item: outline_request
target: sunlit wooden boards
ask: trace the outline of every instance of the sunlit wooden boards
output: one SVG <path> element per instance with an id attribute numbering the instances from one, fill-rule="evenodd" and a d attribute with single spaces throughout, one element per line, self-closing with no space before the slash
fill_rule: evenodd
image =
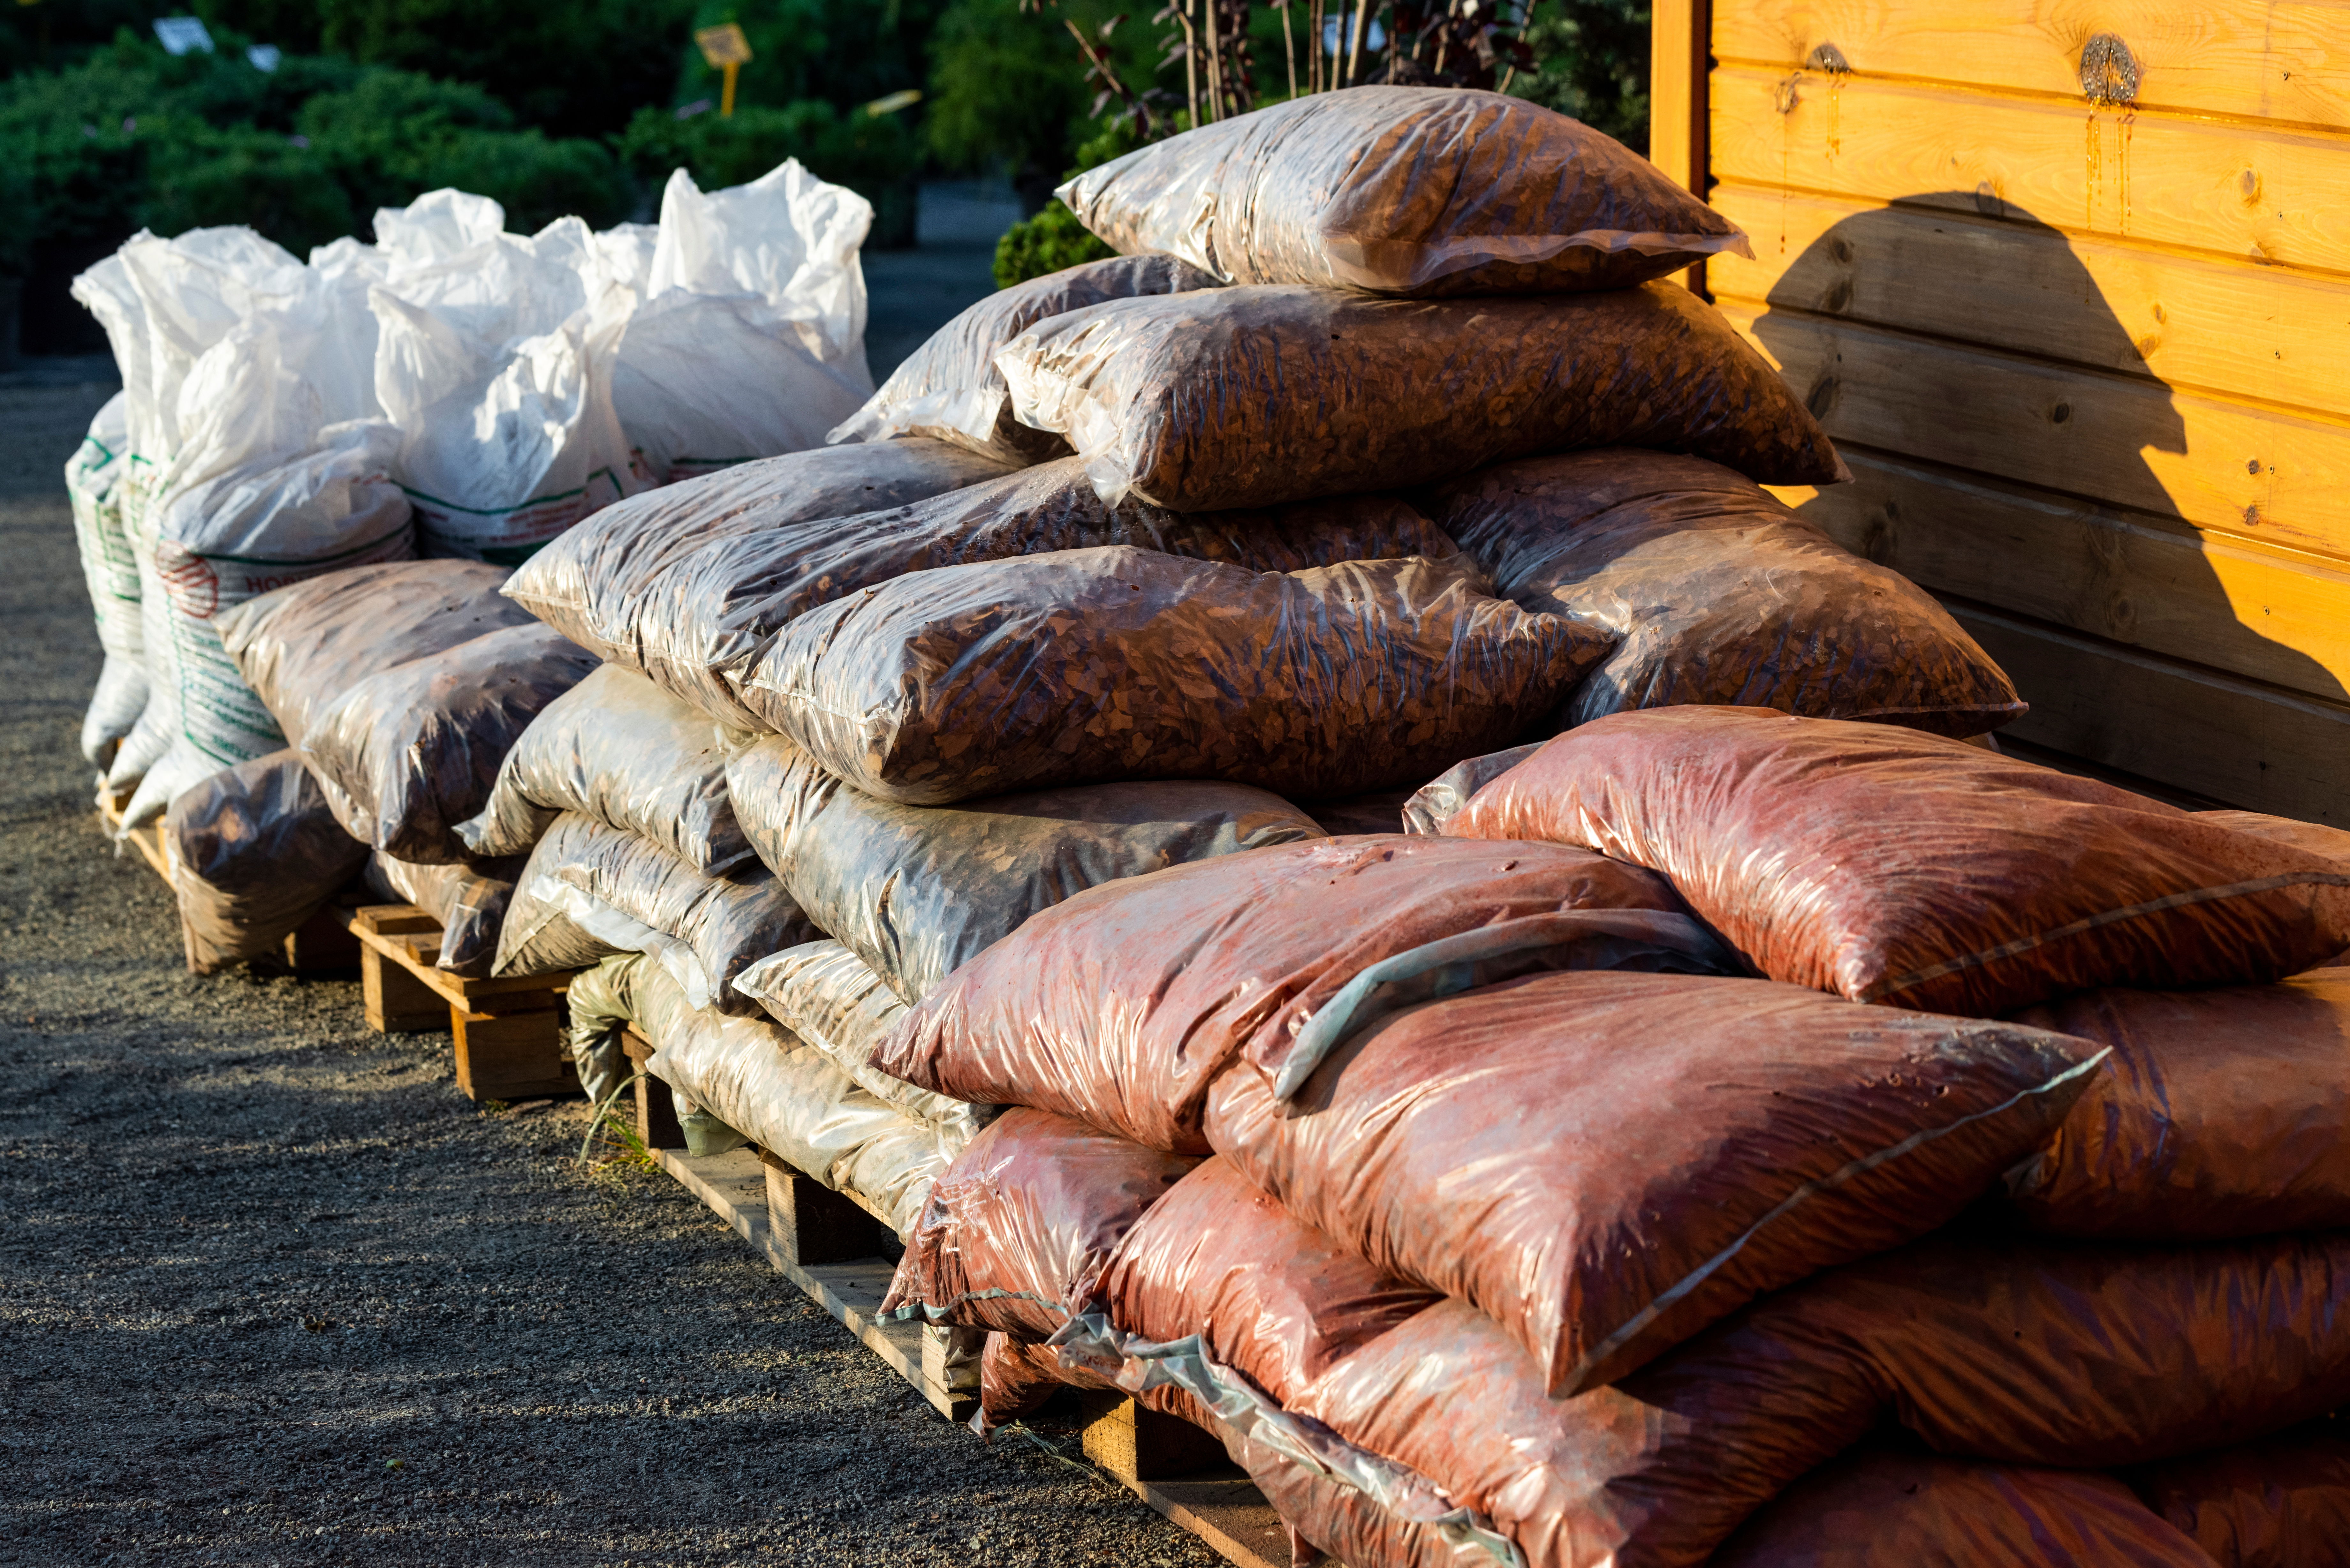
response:
<path id="1" fill-rule="evenodd" d="M 2338 821 L 2350 754 L 2350 4 L 2169 5 L 2022 0 L 1720 0 L 1708 10 L 1664 0 L 1711 42 L 1703 80 L 1654 90 L 1706 105 L 1708 197 L 1750 234 L 1755 258 L 1717 257 L 1704 281 L 1728 316 L 1779 368 L 1846 451 L 1856 483 L 1792 498 L 1843 541 L 1943 595 L 2034 703 L 2023 737 L 2235 804 Z"/>

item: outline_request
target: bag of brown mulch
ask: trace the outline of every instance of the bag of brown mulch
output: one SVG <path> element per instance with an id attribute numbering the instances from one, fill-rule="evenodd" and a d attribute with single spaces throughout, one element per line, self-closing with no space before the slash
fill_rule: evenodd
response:
<path id="1" fill-rule="evenodd" d="M 1111 299 L 1217 286 L 1216 276 L 1167 255 L 1126 255 L 1074 265 L 998 291 L 965 309 L 936 332 L 900 366 L 858 411 L 830 432 L 828 441 L 869 442 L 906 434 L 941 439 L 1008 462 L 1031 463 L 1067 455 L 1069 449 L 1062 439 L 1019 424 L 1010 417 L 1004 384 L 992 359 L 1002 347 L 1039 320 Z"/>
<path id="2" fill-rule="evenodd" d="M 2350 1438 L 2336 1417 L 2220 1452 L 2198 1454 L 2131 1472 L 2126 1478 L 2148 1506 L 2193 1541 L 2220 1568 L 2325 1568 L 2342 1563 L 2350 1542 Z"/>
<path id="3" fill-rule="evenodd" d="M 1196 1161 L 1187 1157 L 1160 1153 L 1046 1112 L 1014 1108 L 995 1120 L 970 1143 L 934 1186 L 879 1313 L 884 1320 L 917 1320 L 996 1330 L 1035 1341 L 1051 1336 L 1090 1298 L 1095 1282 L 1120 1238 Z"/>
<path id="4" fill-rule="evenodd" d="M 502 925 L 524 863 L 521 856 L 472 864 L 418 865 L 400 861 L 378 852 L 369 854 L 362 874 L 366 887 L 376 896 L 388 901 L 411 903 L 440 922 L 443 935 L 436 964 L 439 968 L 471 977 L 488 977 L 495 956 Z"/>
<path id="5" fill-rule="evenodd" d="M 1211 1081 L 1247 1048 L 1284 1064 L 1301 1038 L 1317 1051 L 1321 1030 L 1350 1025 L 1431 995 L 1544 968 L 1634 964 L 1708 970 L 1719 950 L 1659 877 L 1601 857 L 1552 846 L 1393 836 L 1324 840 L 1254 850 L 1101 885 L 1040 913 L 961 968 L 875 1044 L 874 1066 L 926 1088 L 977 1103 L 1022 1103 L 1056 1111 L 1157 1147 L 1207 1154 L 1200 1116 Z"/>
<path id="6" fill-rule="evenodd" d="M 1699 458 L 1612 448 L 1504 463 L 1452 483 L 1431 500 L 1439 521 L 1492 576 L 1498 592 L 1529 609 L 1560 615 L 1616 638 L 1615 649 L 1575 691 L 1560 717 L 1566 727 L 1625 709 L 1697 704 L 1762 706 L 1814 717 L 1876 720 L 1960 737 L 1991 730 L 2025 711 L 2011 680 L 1938 602 L 1897 573 L 1856 556 L 1743 475 Z"/>
<path id="7" fill-rule="evenodd" d="M 1804 1480 L 1752 1520 L 1712 1561 L 1716 1568 L 2037 1568 L 2056 1563 L 2138 1568 L 2211 1568 L 2212 1559 L 2112 1476 L 2083 1471 L 1988 1465 L 1885 1447 L 1849 1454 Z"/>
<path id="8" fill-rule="evenodd" d="M 1651 284 L 1634 289 L 1579 295 L 1448 301 L 1376 299 L 1305 287 L 1240 287 L 1111 302 L 1040 322 L 997 355 L 1021 422 L 1067 436 L 1106 500 L 1133 495 L 1181 512 L 1264 505 L 1320 495 L 1434 484 L 1508 460 L 1587 448 L 1632 446 L 1697 454 L 1769 484 L 1825 484 L 1848 476 L 1827 437 L 1774 370 L 1712 307 L 1675 285 Z"/>
<path id="9" fill-rule="evenodd" d="M 896 801 L 931 805 L 1018 791 L 1152 778 L 1223 779 L 1297 798 L 1347 795 L 1418 781 L 1455 758 L 1513 742 L 1556 704 L 1607 649 L 1605 639 L 1480 593 L 1472 577 L 1423 558 L 1359 562 L 1290 573 L 1259 572 L 1119 545 L 912 573 L 809 613 L 785 627 L 742 691 L 764 720 L 850 785 Z"/>
<path id="10" fill-rule="evenodd" d="M 2262 982 L 2313 967 L 2350 946 L 2350 868 L 2104 784 L 2013 761 L 1958 741 L 1882 724 L 1798 718 L 1758 708 L 1687 707 L 1615 713 L 1564 733 L 1482 790 L 1445 830 L 1453 836 L 1578 844 L 1660 871 L 1706 921 L 1762 974 L 1870 1002 L 1995 1017 L 2064 992 L 2111 985 L 2183 987 Z"/>
<path id="11" fill-rule="evenodd" d="M 821 448 L 743 463 L 700 478 L 633 495 L 595 513 L 538 550 L 505 583 L 506 595 L 536 618 L 604 659 L 643 672 L 637 618 L 660 604 L 662 579 L 678 563 L 715 540 L 896 506 L 1003 472 L 1007 465 L 943 441 L 910 438 L 850 447 Z"/>
<path id="12" fill-rule="evenodd" d="M 637 614 L 633 662 L 665 687 L 732 724 L 767 728 L 738 690 L 778 633 L 797 616 L 911 572 L 1066 549 L 1120 544 L 1262 571 L 1284 571 L 1359 558 L 1428 556 L 1473 570 L 1453 543 L 1409 505 L 1390 496 L 1357 495 L 1299 505 L 1187 517 L 1138 502 L 1106 507 L 1075 458 L 1048 463 L 890 509 L 747 534 L 713 542 L 676 567 Z"/>
<path id="13" fill-rule="evenodd" d="M 1122 253 L 1161 252 L 1240 284 L 1300 284 L 1422 296 L 1617 289 L 1669 275 L 1716 253 L 1752 254 L 1739 229 L 1617 141 L 1558 112 L 1497 93 L 1428 87 L 1366 86 L 1342 93 L 1305 97 L 1191 130 L 1075 176 L 1058 193 L 1082 223 Z"/>
<path id="14" fill-rule="evenodd" d="M 470 854 L 485 857 L 526 855 L 562 811 L 579 812 L 660 844 L 704 873 L 723 875 L 754 857 L 729 798 L 725 772 L 728 759 L 748 738 L 723 731 L 708 717 L 625 667 L 603 664 L 540 711 L 507 753 L 483 812 L 457 826 L 457 835 Z"/>
<path id="15" fill-rule="evenodd" d="M 2051 1132 L 2083 1090 L 2097 1054 L 2092 1046 L 2031 1028 L 1869 1008 L 1765 981 L 1678 975 L 1584 971 L 1534 976 L 1434 1001 L 1378 1023 L 1337 1044 L 1285 1105 L 1264 1074 L 1236 1068 L 1210 1087 L 1204 1132 L 1212 1147 L 1303 1220 L 1399 1277 L 1477 1303 L 1535 1355 L 1555 1395 L 1611 1382 L 1755 1296 L 1912 1239 L 1954 1218 Z M 1462 1202 L 1462 1173 L 1471 1171 L 1477 1201 Z"/>
<path id="16" fill-rule="evenodd" d="M 918 1001 L 962 964 L 1041 911 L 1089 887 L 1192 861 L 1323 836 L 1312 820 L 1279 796 L 1245 785 L 1202 782 L 1129 783 L 994 796 L 950 807 L 907 805 L 861 794 L 825 772 L 789 742 L 775 736 L 732 761 L 726 777 L 751 842 L 812 920 L 856 952 L 908 1002 Z"/>
<path id="17" fill-rule="evenodd" d="M 2005 1179 L 2013 1208 L 2034 1229 L 2075 1236 L 2181 1241 L 2350 1228 L 2350 969 L 2317 970 L 2273 985 L 2183 992 L 2114 989 L 2072 994 L 2017 1013 L 2015 1020 L 2111 1047 L 2113 1054 L 2051 1139 Z"/>
<path id="18" fill-rule="evenodd" d="M 529 614 L 500 595 L 509 570 L 483 562 L 437 559 L 367 566 L 326 574 L 249 600 L 220 615 L 217 625 L 224 647 L 293 746 L 299 746 L 321 711 L 359 681 L 410 660 L 434 654 L 495 630 L 530 624 Z"/>
<path id="19" fill-rule="evenodd" d="M 509 749 L 543 709 L 597 669 L 596 657 L 541 626 L 529 624 L 496 630 L 380 671 L 352 685 L 314 715 L 299 748 L 346 830 L 379 852 L 418 864 L 461 862 L 469 853 L 455 827 L 484 808 Z"/>
<path id="20" fill-rule="evenodd" d="M 689 1005 L 742 1013 L 756 1012 L 756 1003 L 733 988 L 732 981 L 757 959 L 811 940 L 818 935 L 779 883 L 762 867 L 746 867 L 727 877 L 710 877 L 655 843 L 577 813 L 560 815 L 525 863 L 501 932 L 494 973 L 500 976 L 544 973 L 586 967 L 616 951 L 650 953 L 683 989 Z"/>
<path id="21" fill-rule="evenodd" d="M 367 848 L 344 831 L 297 752 L 287 749 L 224 770 L 174 798 L 161 827 L 171 880 L 181 913 L 186 961 L 192 973 L 209 974 L 242 961 L 271 953 L 358 873 L 368 856 Z"/>
<path id="22" fill-rule="evenodd" d="M 2350 867 L 2350 830 L 2271 815 L 2240 810 L 2213 810 L 2195 813 L 2199 818 L 2230 829 L 2293 847 Z M 2350 965 L 2350 950 L 2324 961 L 2327 965 Z"/>

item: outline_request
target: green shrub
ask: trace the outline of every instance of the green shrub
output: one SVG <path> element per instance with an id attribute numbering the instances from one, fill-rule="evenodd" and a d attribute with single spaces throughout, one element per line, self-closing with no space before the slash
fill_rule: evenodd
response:
<path id="1" fill-rule="evenodd" d="M 783 107 L 741 106 L 731 119 L 708 111 L 681 120 L 671 111 L 649 108 L 639 111 L 621 138 L 621 156 L 629 167 L 656 197 L 672 170 L 683 167 L 704 190 L 746 182 L 772 170 L 786 158 L 796 158 L 819 178 L 856 190 L 872 203 L 877 213 L 869 244 L 879 248 L 912 243 L 920 149 L 914 131 L 900 115 L 868 116 L 861 108 L 843 113 L 824 99 L 806 99 Z"/>
<path id="2" fill-rule="evenodd" d="M 1083 226 L 1066 206 L 1055 200 L 1032 217 L 1014 225 L 999 239 L 992 267 L 998 288 L 1009 287 L 1022 282 L 1086 262 L 1110 257 L 1118 254 Z"/>
<path id="3" fill-rule="evenodd" d="M 1513 94 L 1576 118 L 1645 154 L 1648 146 L 1649 8 L 1644 0 L 1543 0 L 1523 36 L 1536 59 L 1535 72 L 1517 74 L 1510 88 Z"/>

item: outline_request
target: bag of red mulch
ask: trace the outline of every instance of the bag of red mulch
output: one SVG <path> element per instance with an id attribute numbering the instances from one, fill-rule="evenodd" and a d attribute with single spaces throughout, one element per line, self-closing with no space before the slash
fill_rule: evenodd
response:
<path id="1" fill-rule="evenodd" d="M 2350 1536 L 2350 1440 L 2336 1417 L 2220 1452 L 2198 1454 L 2129 1472 L 2126 1479 L 2147 1505 L 2189 1537 L 2221 1568 L 2313 1568 L 2340 1563 Z"/>
<path id="2" fill-rule="evenodd" d="M 505 591 L 527 612 L 605 659 L 644 672 L 637 619 L 660 604 L 662 578 L 681 561 L 714 540 L 899 505 L 1001 473 L 1007 465 L 944 442 L 912 438 L 847 448 L 821 448 L 741 464 L 700 478 L 633 496 L 598 511 L 547 543 L 512 574 Z"/>
<path id="3" fill-rule="evenodd" d="M 2095 1069 L 2095 1049 L 2037 1029 L 1869 1008 L 1766 981 L 1583 971 L 1534 976 L 1428 1002 L 1336 1043 L 1285 1104 L 1265 1074 L 1237 1068 L 1209 1090 L 1205 1134 L 1218 1152 L 1299 1218 L 1394 1274 L 1480 1305 L 1535 1354 L 1555 1395 L 1607 1384 L 1753 1297 L 1918 1236 L 1954 1218 L 2056 1127 Z M 1478 1201 L 1462 1202 L 1462 1172 L 1474 1170 Z"/>
<path id="4" fill-rule="evenodd" d="M 756 1002 L 736 991 L 731 981 L 755 960 L 811 940 L 818 933 L 765 867 L 749 867 L 728 877 L 711 877 L 656 844 L 578 813 L 559 816 L 526 861 L 500 934 L 494 975 L 529 975 L 586 967 L 616 951 L 650 952 L 678 983 L 691 1006 L 742 1014 L 756 1012 Z"/>
<path id="5" fill-rule="evenodd" d="M 2199 818 L 2230 829 L 2293 847 L 2345 867 L 2350 867 L 2350 830 L 2271 815 L 2240 810 L 2215 810 L 2195 813 Z M 2328 966 L 2350 965 L 2350 950 L 2324 961 Z"/>
<path id="6" fill-rule="evenodd" d="M 1679 286 L 1653 282 L 1637 288 L 1565 296 L 1427 301 L 1367 298 L 1315 287 L 1239 287 L 1115 301 L 1053 317 L 1027 330 L 997 355 L 1019 421 L 1067 437 L 1105 501 L 1134 496 L 1180 512 L 1268 505 L 1313 496 L 1433 485 L 1509 460 L 1596 447 L 1640 447 L 1695 454 L 1770 484 L 1825 484 L 1850 477 L 1826 435 L 1771 365 L 1711 306 Z"/>
<path id="7" fill-rule="evenodd" d="M 1298 798 L 1341 796 L 1418 782 L 1453 759 L 1514 741 L 1555 706 L 1605 651 L 1605 639 L 1482 594 L 1473 576 L 1420 557 L 1359 562 L 1294 572 L 1258 572 L 1124 546 L 1067 551 L 913 573 L 806 614 L 785 627 L 742 689 L 747 702 L 828 770 L 864 792 L 910 804 L 941 805 L 993 794 L 1149 778 L 1218 778 Z"/>
<path id="8" fill-rule="evenodd" d="M 493 631 L 532 624 L 529 615 L 500 596 L 508 571 L 482 562 L 439 559 L 380 564 L 332 572 L 245 601 L 220 615 L 218 625 L 224 646 L 292 744 L 299 747 L 320 712 L 359 682 L 400 664 L 438 653 Z"/>
<path id="9" fill-rule="evenodd" d="M 1298 284 L 1420 296 L 1617 289 L 1669 275 L 1712 254 L 1752 254 L 1742 232 L 1619 142 L 1556 111 L 1497 93 L 1432 87 L 1362 86 L 1341 94 L 1307 96 L 1190 130 L 1075 176 L 1057 193 L 1080 221 L 1122 253 L 1154 252 L 1181 258 L 1232 283 Z"/>
<path id="10" fill-rule="evenodd" d="M 1481 788 L 1542 749 L 1539 742 L 1462 760 L 1418 789 L 1406 801 L 1401 809 L 1404 832 L 1425 836 L 1439 836 Z"/>
<path id="11" fill-rule="evenodd" d="M 999 349 L 1039 320 L 1110 299 L 1217 286 L 1216 276 L 1166 255 L 1131 255 L 1081 264 L 1000 290 L 967 308 L 938 330 L 899 368 L 862 408 L 829 433 L 828 441 L 868 442 L 905 434 L 937 438 L 1009 462 L 1032 463 L 1068 455 L 1066 441 L 1017 423 L 1010 415 L 1004 382 L 992 361 Z"/>
<path id="12" fill-rule="evenodd" d="M 562 812 L 578 812 L 660 845 L 704 873 L 721 876 L 754 858 L 728 794 L 727 761 L 746 741 L 627 668 L 602 664 L 541 710 L 506 753 L 483 811 L 455 828 L 468 854 L 482 857 L 526 855 Z"/>
<path id="13" fill-rule="evenodd" d="M 789 742 L 776 736 L 731 761 L 725 777 L 749 839 L 813 921 L 853 950 L 908 1002 L 918 1001 L 962 965 L 1042 910 L 1087 888 L 1174 865 L 1323 836 L 1310 818 L 1279 796 L 1249 786 L 1206 782 L 1128 783 L 996 796 L 951 807 L 910 806 L 860 794 L 824 771 Z"/>
<path id="14" fill-rule="evenodd" d="M 2069 995 L 2015 1014 L 2017 1021 L 2112 1047 L 2112 1054 L 2051 1139 L 2005 1178 L 2016 1212 L 2037 1230 L 2074 1236 L 2173 1241 L 2227 1239 L 2350 1226 L 2350 969 L 2317 970 L 2271 986 L 2177 992 L 2116 989 Z"/>
<path id="15" fill-rule="evenodd" d="M 973 483 L 884 510 L 715 539 L 663 576 L 659 593 L 634 614 L 635 647 L 626 658 L 668 689 L 732 724 L 773 729 L 758 693 L 742 691 L 775 639 L 795 618 L 912 572 L 1079 548 L 1123 545 L 1194 560 L 1223 562 L 1253 571 L 1289 571 L 1355 559 L 1427 556 L 1476 574 L 1457 545 L 1409 505 L 1391 496 L 1351 495 L 1295 505 L 1186 516 L 1136 502 L 1107 507 L 1073 458 Z"/>
<path id="16" fill-rule="evenodd" d="M 412 863 L 444 864 L 463 860 L 468 853 L 456 826 L 483 810 L 507 753 L 540 711 L 598 668 L 595 656 L 536 624 L 496 630 L 361 680 L 317 713 L 299 747 L 347 831 L 380 852 Z"/>
<path id="17" fill-rule="evenodd" d="M 1045 1112 L 1014 1108 L 974 1137 L 933 1187 L 880 1311 L 883 1320 L 916 1320 L 995 1330 L 1037 1341 L 1054 1334 L 1087 1299 L 1111 1250 L 1144 1211 L 1197 1162 L 1186 1157 L 1160 1153 Z"/>
<path id="18" fill-rule="evenodd" d="M 1840 1459 L 1804 1480 L 1750 1521 L 1712 1561 L 1716 1568 L 2035 1568 L 2047 1564 L 2129 1564 L 2136 1568 L 2211 1568 L 2212 1558 L 2113 1477 L 2084 1471 L 1988 1465 L 1892 1449 L 1866 1449 Z"/>
<path id="19" fill-rule="evenodd" d="M 520 857 L 473 864 L 415 865 L 378 853 L 369 855 L 363 872 L 364 883 L 374 895 L 388 901 L 411 903 L 442 924 L 442 939 L 436 963 L 440 969 L 481 979 L 490 974 L 504 919 L 524 863 Z"/>
<path id="20" fill-rule="evenodd" d="M 1032 917 L 1016 931 L 966 963 L 875 1045 L 874 1066 L 920 1086 L 976 1103 L 1018 1103 L 1051 1109 L 1159 1148 L 1209 1153 L 1199 1122 L 1210 1082 L 1253 1041 L 1285 1056 L 1296 1039 L 1438 994 L 1538 969 L 1626 965 L 1710 970 L 1721 952 L 1659 877 L 1635 867 L 1562 846 L 1393 836 L 1327 840 L 1260 849 L 1104 884 Z"/>
<path id="21" fill-rule="evenodd" d="M 1508 462 L 1451 483 L 1431 500 L 1437 519 L 1493 577 L 1497 591 L 1532 610 L 1560 615 L 1619 639 L 1607 658 L 1575 692 L 1560 715 L 1565 727 L 1623 710 L 1701 703 L 1766 707 L 1814 717 L 1875 720 L 1961 737 L 1994 729 L 2025 711 L 2011 680 L 1938 602 L 1898 574 L 1852 555 L 1751 480 L 1715 462 L 1663 452 L 1607 449 Z"/>
<path id="22" fill-rule="evenodd" d="M 1709 924 L 1762 974 L 1870 1002 L 1995 1017 L 2065 992 L 2110 985 L 2186 987 L 2262 982 L 2307 969 L 2350 947 L 2350 868 L 2106 784 L 2014 761 L 1957 741 L 1881 724 L 1797 718 L 1761 708 L 1690 707 L 1615 713 L 1563 734 L 1480 792 L 1445 830 L 1458 836 L 1574 843 L 1662 872 Z"/>
<path id="23" fill-rule="evenodd" d="M 297 753 L 288 748 L 224 770 L 175 796 L 164 820 L 162 837 L 181 915 L 188 968 L 193 973 L 208 975 L 238 961 L 271 953 L 359 872 L 369 852 L 342 828 Z"/>

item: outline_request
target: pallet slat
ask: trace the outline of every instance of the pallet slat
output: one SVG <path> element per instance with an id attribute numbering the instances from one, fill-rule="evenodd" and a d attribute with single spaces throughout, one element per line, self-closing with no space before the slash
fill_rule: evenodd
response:
<path id="1" fill-rule="evenodd" d="M 360 945 L 361 981 L 369 1025 L 384 1033 L 448 1028 L 452 1035 L 458 1087 L 476 1102 L 562 1096 L 579 1092 L 577 1072 L 567 1047 L 563 1000 L 570 973 L 483 980 L 454 974 L 437 966 L 441 928 L 430 916 L 407 905 L 373 905 L 354 910 L 348 928 Z"/>

